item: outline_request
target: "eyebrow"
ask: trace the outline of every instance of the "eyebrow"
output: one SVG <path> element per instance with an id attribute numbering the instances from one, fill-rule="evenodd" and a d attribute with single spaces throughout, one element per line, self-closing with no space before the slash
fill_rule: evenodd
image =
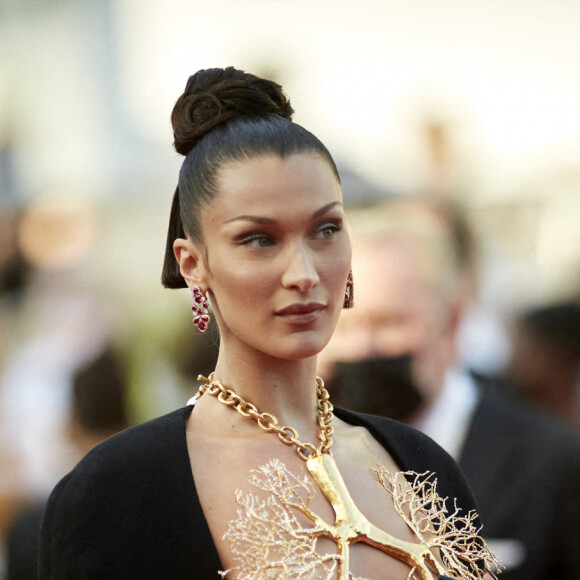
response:
<path id="1" fill-rule="evenodd" d="M 270 218 L 259 216 L 248 215 L 244 214 L 230 219 L 225 221 L 224 223 L 229 223 L 235 221 L 248 221 L 259 224 L 271 224 L 276 223 L 277 220 Z M 336 201 L 328 204 L 317 210 L 312 214 L 312 218 L 318 217 L 328 212 L 336 206 L 343 206 L 340 202 Z"/>

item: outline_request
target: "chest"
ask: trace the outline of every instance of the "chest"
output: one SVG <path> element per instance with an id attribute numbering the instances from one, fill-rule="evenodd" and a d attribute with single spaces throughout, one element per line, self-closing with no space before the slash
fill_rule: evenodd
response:
<path id="1" fill-rule="evenodd" d="M 369 529 L 379 530 L 383 535 L 373 537 L 375 542 L 394 540 L 417 545 L 419 540 L 395 509 L 391 495 L 375 469 L 380 464 L 393 474 L 398 469 L 387 453 L 353 437 L 336 446 L 334 453 L 336 459 L 309 467 L 292 449 L 281 444 L 274 438 L 248 442 L 232 440 L 226 445 L 221 441 L 189 436 L 188 447 L 197 493 L 223 567 L 231 570 L 227 578 L 243 577 L 250 569 L 257 578 L 256 570 L 279 566 L 280 577 L 341 578 L 345 569 L 355 577 L 405 579 L 409 574 L 409 566 L 368 542 L 356 540 L 356 534 L 369 534 Z"/>

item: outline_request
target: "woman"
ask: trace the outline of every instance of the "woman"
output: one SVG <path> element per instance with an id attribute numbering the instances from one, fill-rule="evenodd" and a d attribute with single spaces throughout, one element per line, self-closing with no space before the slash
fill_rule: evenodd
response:
<path id="1" fill-rule="evenodd" d="M 453 461 L 430 440 L 398 423 L 336 409 L 334 415 L 325 388 L 316 377 L 316 356 L 330 339 L 342 307 L 352 304 L 351 245 L 344 224 L 340 179 L 330 154 L 318 139 L 291 120 L 293 111 L 279 84 L 230 68 L 201 70 L 190 78 L 172 113 L 176 150 L 185 156 L 172 208 L 162 282 L 169 288 L 189 287 L 193 300 L 194 324 L 204 331 L 209 323 L 209 302 L 222 340 L 214 374 L 202 382 L 195 404 L 120 434 L 92 452 L 55 488 L 44 519 L 40 558 L 40 578 L 217 578 L 219 573 L 228 578 L 411 578 L 436 578 L 440 574 L 482 579 L 485 559 L 494 560 L 475 534 L 477 522 L 472 497 Z M 455 498 L 463 520 L 443 510 L 438 496 Z M 454 548 L 462 542 L 468 546 L 463 555 Z"/>

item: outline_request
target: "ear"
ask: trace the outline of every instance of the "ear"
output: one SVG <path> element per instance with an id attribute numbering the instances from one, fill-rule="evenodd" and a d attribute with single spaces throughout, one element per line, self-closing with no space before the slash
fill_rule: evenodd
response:
<path id="1" fill-rule="evenodd" d="M 207 270 L 204 263 L 202 251 L 200 247 L 189 239 L 177 238 L 173 244 L 173 250 L 182 275 L 189 287 L 196 285 L 204 292 L 207 290 Z"/>

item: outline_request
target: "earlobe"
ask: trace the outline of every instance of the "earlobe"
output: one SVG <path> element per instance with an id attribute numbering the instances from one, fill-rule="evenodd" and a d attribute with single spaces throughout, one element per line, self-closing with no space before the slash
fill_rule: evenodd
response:
<path id="1" fill-rule="evenodd" d="M 173 250 L 180 269 L 181 274 L 189 286 L 205 286 L 205 270 L 201 253 L 197 246 L 188 238 L 177 238 L 173 244 Z"/>

